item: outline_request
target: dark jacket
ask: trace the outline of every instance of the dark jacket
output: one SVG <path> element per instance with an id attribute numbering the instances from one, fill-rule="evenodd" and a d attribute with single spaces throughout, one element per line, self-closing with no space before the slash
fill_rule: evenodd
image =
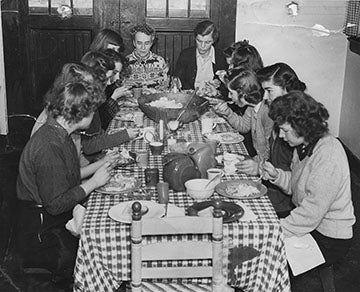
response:
<path id="1" fill-rule="evenodd" d="M 174 75 L 180 78 L 182 85 L 182 89 L 194 89 L 194 84 L 197 72 L 196 55 L 196 47 L 191 47 L 186 49 L 182 50 L 177 61 L 175 69 Z M 226 62 L 225 56 L 223 55 L 222 51 L 215 48 L 215 64 L 213 64 L 213 72 L 215 77 L 216 71 L 221 70 L 226 70 L 228 66 Z"/>

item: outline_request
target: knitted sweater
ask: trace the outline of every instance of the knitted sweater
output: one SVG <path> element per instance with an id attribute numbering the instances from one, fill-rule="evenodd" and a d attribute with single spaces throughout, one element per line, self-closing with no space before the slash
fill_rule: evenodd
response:
<path id="1" fill-rule="evenodd" d="M 348 162 L 344 149 L 338 140 L 329 134 L 319 140 L 315 146 L 311 156 L 306 156 L 301 162 L 296 151 L 294 153 L 290 173 L 279 169 L 279 176 L 273 183 L 279 186 L 288 194 L 292 194 L 292 201 L 296 207 L 291 212 L 289 216 L 280 220 L 280 222 L 286 236 L 301 236 L 314 230 L 315 229 L 322 234 L 332 238 L 347 239 L 352 237 L 352 226 L 355 221 L 354 210 L 351 198 L 350 179 L 350 174 Z"/>

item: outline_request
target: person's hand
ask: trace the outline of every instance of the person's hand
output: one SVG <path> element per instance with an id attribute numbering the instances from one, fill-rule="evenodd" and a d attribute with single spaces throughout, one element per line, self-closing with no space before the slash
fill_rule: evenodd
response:
<path id="1" fill-rule="evenodd" d="M 225 80 L 225 75 L 228 73 L 224 70 L 217 70 L 215 74 L 219 77 L 220 81 L 225 84 L 226 83 Z"/>
<path id="2" fill-rule="evenodd" d="M 243 173 L 250 175 L 258 175 L 259 173 L 259 163 L 252 159 L 245 159 L 235 164 L 237 170 Z"/>
<path id="3" fill-rule="evenodd" d="M 131 140 L 135 138 L 139 135 L 139 129 L 133 128 L 129 129 L 127 129 L 127 131 L 128 135 Z"/>
<path id="4" fill-rule="evenodd" d="M 102 159 L 101 157 L 101 161 L 102 161 L 104 165 L 107 161 L 108 162 L 112 165 L 114 164 L 117 159 L 119 159 L 120 155 L 120 153 L 116 152 L 111 152 L 107 153 Z"/>
<path id="5" fill-rule="evenodd" d="M 278 178 L 279 174 L 278 170 L 269 162 L 265 162 L 263 166 L 263 172 L 262 170 L 263 179 L 268 180 L 276 180 Z"/>
<path id="6" fill-rule="evenodd" d="M 217 83 L 216 83 L 212 81 L 209 81 L 205 83 L 205 88 L 204 86 L 205 94 L 205 95 L 210 97 L 211 96 L 216 96 L 218 95 L 217 86 L 218 88 Z"/>
<path id="7" fill-rule="evenodd" d="M 115 101 L 121 97 L 131 97 L 132 95 L 131 91 L 125 86 L 121 86 L 123 87 L 116 88 L 113 93 L 111 97 Z"/>
<path id="8" fill-rule="evenodd" d="M 213 108 L 216 113 L 223 116 L 227 116 L 226 117 L 230 115 L 232 111 L 228 106 L 226 102 L 224 102 L 216 104 Z"/>
<path id="9" fill-rule="evenodd" d="M 109 180 L 111 176 L 111 172 L 112 168 L 110 163 L 108 162 L 107 162 L 99 168 L 94 174 L 91 179 L 95 182 L 96 188 L 100 187 L 107 183 Z"/>

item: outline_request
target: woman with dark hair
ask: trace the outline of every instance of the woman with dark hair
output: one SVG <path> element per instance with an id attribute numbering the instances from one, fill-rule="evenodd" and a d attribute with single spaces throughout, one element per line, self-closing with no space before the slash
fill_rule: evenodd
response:
<path id="1" fill-rule="evenodd" d="M 104 149 L 116 146 L 129 141 L 137 136 L 140 130 L 131 128 L 114 133 L 109 135 L 104 133 L 101 123 L 101 121 L 98 109 L 94 114 L 94 118 L 90 126 L 81 138 L 84 154 L 92 161 L 92 155 L 96 154 Z M 87 52 L 80 61 L 91 68 L 100 76 L 106 76 L 104 82 L 104 86 L 109 86 L 114 75 L 117 74 L 115 64 L 113 60 L 102 52 Z"/>
<path id="2" fill-rule="evenodd" d="M 232 127 L 242 133 L 246 133 L 251 130 L 252 139 L 256 154 L 254 160 L 259 162 L 268 159 L 270 149 L 269 144 L 269 140 L 273 126 L 273 123 L 268 116 L 268 108 L 263 99 L 264 90 L 263 89 L 258 81 L 254 72 L 250 70 L 243 70 L 240 74 L 228 83 L 229 96 L 235 103 L 248 106 L 243 116 L 239 116 L 230 109 L 226 102 L 217 104 L 214 108 L 215 112 L 222 116 L 224 116 Z"/>
<path id="3" fill-rule="evenodd" d="M 328 132 L 327 120 L 329 115 L 325 107 L 310 96 L 300 91 L 293 91 L 288 94 L 277 98 L 271 103 L 269 115 L 280 128 L 279 136 L 287 142 L 291 147 L 295 147 L 290 172 L 274 167 L 270 162 L 266 162 L 263 169 L 264 178 L 283 189 L 285 193 L 291 195 L 295 207 L 288 216 L 279 220 L 286 237 L 297 236 L 302 236 L 309 233 L 313 236 L 320 248 L 327 263 L 332 264 L 344 256 L 349 247 L 353 233 L 352 226 L 355 222 L 354 211 L 351 196 L 349 167 L 346 154 L 340 142 Z"/>
<path id="4" fill-rule="evenodd" d="M 182 50 L 176 63 L 174 75 L 180 79 L 182 85 L 182 89 L 196 89 L 194 88 L 204 89 L 207 82 L 212 82 L 214 78 L 218 77 L 214 74 L 219 70 L 225 70 L 227 66 L 225 58 L 222 52 L 214 47 L 213 44 L 217 41 L 219 34 L 217 29 L 213 22 L 207 20 L 197 24 L 193 31 L 194 33 L 196 46 Z"/>
<path id="5" fill-rule="evenodd" d="M 49 117 L 45 124 L 32 136 L 24 149 L 20 159 L 19 168 L 19 174 L 17 182 L 17 196 L 19 200 L 19 215 L 17 229 L 17 246 L 23 260 L 23 266 L 43 267 L 48 269 L 58 276 L 71 279 L 73 271 L 78 243 L 78 239 L 72 236 L 65 228 L 66 222 L 72 218 L 72 208 L 78 203 L 85 199 L 90 192 L 103 185 L 109 180 L 111 171 L 109 162 L 104 164 L 85 182 L 81 182 L 79 160 L 77 151 L 70 135 L 76 131 L 87 129 L 90 124 L 97 106 L 103 101 L 103 95 L 99 95 L 90 84 L 79 82 L 66 84 L 49 96 L 47 109 Z"/>
<path id="6" fill-rule="evenodd" d="M 108 49 L 116 50 L 114 51 L 118 52 L 122 52 L 124 48 L 123 45 L 123 39 L 120 34 L 113 30 L 109 29 L 102 29 L 95 37 L 91 44 L 89 48 L 89 51 L 100 51 Z"/>

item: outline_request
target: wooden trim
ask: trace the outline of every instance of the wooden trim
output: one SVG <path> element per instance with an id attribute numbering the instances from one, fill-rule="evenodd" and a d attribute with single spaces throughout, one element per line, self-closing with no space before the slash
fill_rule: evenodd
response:
<path id="1" fill-rule="evenodd" d="M 338 138 L 345 150 L 349 162 L 349 166 L 352 173 L 355 174 L 360 180 L 360 159 L 354 154 L 352 152 L 340 139 L 341 138 Z"/>

